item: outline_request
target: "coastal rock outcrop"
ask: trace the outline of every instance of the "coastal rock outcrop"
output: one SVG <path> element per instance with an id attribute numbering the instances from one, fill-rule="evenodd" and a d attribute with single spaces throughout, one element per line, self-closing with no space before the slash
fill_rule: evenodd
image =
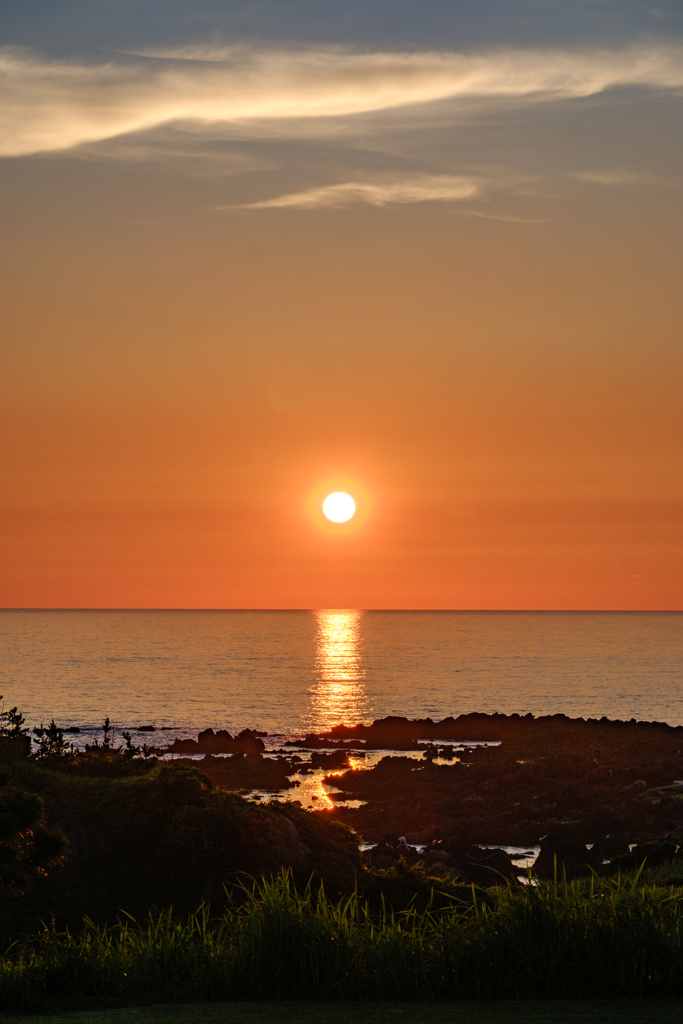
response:
<path id="1" fill-rule="evenodd" d="M 683 777 L 683 728 L 657 723 L 572 719 L 559 715 L 541 717 L 476 714 L 434 722 L 427 718 L 416 722 L 393 718 L 355 727 L 339 726 L 323 737 L 372 746 L 393 743 L 395 750 L 424 749 L 425 739 L 434 745 L 420 761 L 400 754 L 387 755 L 372 769 L 347 771 L 328 780 L 347 797 L 365 802 L 359 808 L 339 807 L 333 812 L 373 842 L 388 834 L 425 836 L 431 841 L 457 834 L 462 840 L 481 845 L 534 846 L 542 836 L 555 836 L 577 844 L 572 854 L 568 845 L 554 852 L 571 873 L 624 852 L 630 844 L 664 839 L 669 834 L 677 844 L 683 842 L 683 786 L 675 782 Z M 445 739 L 450 740 L 447 760 L 440 753 Z M 474 740 L 498 741 L 491 746 L 473 745 Z M 588 854 L 587 845 L 598 843 L 595 854 Z"/>
<path id="2" fill-rule="evenodd" d="M 198 754 L 261 753 L 266 749 L 261 736 L 265 734 L 249 729 L 245 729 L 234 738 L 227 730 L 219 730 L 215 733 L 213 729 L 209 728 L 199 733 L 197 740 L 187 739 L 176 739 L 165 751 L 169 753 Z"/>

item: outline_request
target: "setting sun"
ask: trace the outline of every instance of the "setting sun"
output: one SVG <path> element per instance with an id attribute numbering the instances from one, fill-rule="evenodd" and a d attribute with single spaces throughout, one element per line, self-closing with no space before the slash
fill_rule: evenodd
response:
<path id="1" fill-rule="evenodd" d="M 343 492 L 336 492 L 329 495 L 323 502 L 323 512 L 328 519 L 334 522 L 345 522 L 352 518 L 356 510 L 355 502 L 351 496 Z"/>

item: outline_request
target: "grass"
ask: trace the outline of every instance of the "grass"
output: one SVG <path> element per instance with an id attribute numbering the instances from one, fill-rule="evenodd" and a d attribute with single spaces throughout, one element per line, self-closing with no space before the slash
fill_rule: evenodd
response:
<path id="1" fill-rule="evenodd" d="M 649 885 L 665 885 L 673 880 L 678 885 L 683 885 L 683 859 L 676 860 L 667 862 L 648 869 L 646 862 L 640 877 L 643 883 Z"/>
<path id="2" fill-rule="evenodd" d="M 182 923 L 168 911 L 141 925 L 126 917 L 109 929 L 89 924 L 77 935 L 50 929 L 10 950 L 0 964 L 0 1009 L 14 1012 L 109 1008 L 145 1004 L 304 1000 L 346 1003 L 329 1013 L 356 1012 L 347 1004 L 379 1000 L 397 1004 L 426 1002 L 433 1004 L 462 1000 L 683 998 L 683 898 L 679 891 L 643 883 L 639 877 L 497 890 L 494 900 L 453 903 L 438 912 L 371 915 L 357 895 L 330 903 L 320 889 L 298 892 L 287 873 L 248 891 L 220 920 L 212 920 L 206 907 Z"/>
<path id="3" fill-rule="evenodd" d="M 683 1016 L 683 1001 L 597 1001 L 545 1001 L 429 1003 L 418 1002 L 404 1003 L 383 1002 L 337 1003 L 284 1002 L 272 1003 L 230 1003 L 167 1005 L 66 1013 L 57 1015 L 21 1017 L 10 1015 L 0 1015 L 1 1024 L 135 1024 L 679 1024 Z"/>

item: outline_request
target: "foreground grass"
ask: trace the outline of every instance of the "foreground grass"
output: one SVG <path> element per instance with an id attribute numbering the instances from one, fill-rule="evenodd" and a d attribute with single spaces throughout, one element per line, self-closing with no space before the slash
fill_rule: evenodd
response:
<path id="1" fill-rule="evenodd" d="M 679 1001 L 614 1001 L 543 1001 L 431 1003 L 303 1003 L 299 1002 L 165 1005 L 108 1010 L 96 1010 L 47 1016 L 18 1017 L 13 1015 L 0 1015 L 1 1024 L 679 1024 L 683 1016 L 683 1002 Z"/>
<path id="2" fill-rule="evenodd" d="M 468 902 L 454 902 L 439 913 L 389 913 L 374 918 L 357 895 L 333 904 L 319 891 L 298 892 L 287 874 L 256 887 L 219 920 L 211 920 L 206 909 L 182 923 L 167 912 L 141 926 L 126 918 L 110 929 L 89 925 L 78 935 L 50 930 L 10 950 L 0 964 L 0 1009 L 14 1012 L 104 1008 L 147 1004 L 284 1000 L 369 1001 L 447 1001 L 472 999 L 683 998 L 683 899 L 679 890 L 641 883 L 640 878 L 541 885 L 524 889 L 500 889 L 484 903 L 473 891 Z"/>

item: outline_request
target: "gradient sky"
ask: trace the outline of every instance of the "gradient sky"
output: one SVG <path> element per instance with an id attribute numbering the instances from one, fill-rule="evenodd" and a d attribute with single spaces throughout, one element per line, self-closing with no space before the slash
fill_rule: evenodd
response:
<path id="1" fill-rule="evenodd" d="M 0 18 L 0 320 L 0 408 L 2 451 L 0 605 L 7 607 L 261 607 L 683 609 L 682 345 L 683 8 L 679 2 L 404 0 L 5 0 Z M 318 507 L 325 492 L 346 489 L 358 499 L 359 515 L 347 528 L 323 527 Z"/>

